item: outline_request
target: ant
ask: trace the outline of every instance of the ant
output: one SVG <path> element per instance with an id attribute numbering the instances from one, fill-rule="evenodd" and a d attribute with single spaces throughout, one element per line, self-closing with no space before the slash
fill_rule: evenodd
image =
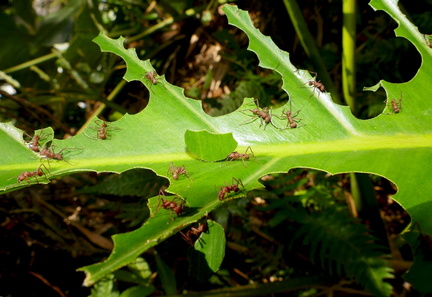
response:
<path id="1" fill-rule="evenodd" d="M 288 121 L 285 129 L 287 129 L 289 125 L 290 127 L 291 128 L 295 128 L 299 125 L 297 123 L 301 121 L 303 119 L 294 119 L 299 113 L 302 110 L 297 110 L 297 111 L 294 115 L 292 112 L 292 104 L 290 99 L 290 110 L 285 112 L 285 110 L 282 111 L 282 116 L 278 118 L 285 119 L 289 120 Z"/>
<path id="2" fill-rule="evenodd" d="M 225 160 L 231 161 L 235 160 L 239 160 L 241 159 L 244 166 L 246 167 L 244 160 L 249 160 L 251 156 L 252 157 L 255 159 L 256 159 L 254 153 L 251 148 L 250 145 L 246 150 L 244 154 L 240 153 L 239 153 L 236 151 L 233 152 L 229 154 Z M 248 152 L 248 151 L 250 151 L 249 155 Z"/>
<path id="3" fill-rule="evenodd" d="M 32 150 L 34 152 L 40 152 L 40 148 L 39 141 L 45 139 L 49 134 L 45 134 L 42 138 L 43 132 L 43 128 L 40 133 L 41 134 L 34 134 L 34 135 L 30 142 L 27 144 L 31 151 Z M 24 132 L 27 136 L 31 137 L 31 136 Z"/>
<path id="4" fill-rule="evenodd" d="M 145 74 L 145 77 L 152 82 L 153 85 L 156 85 L 157 83 L 157 79 L 154 77 L 157 75 L 156 71 L 151 71 L 153 72 L 149 72 Z"/>
<path id="5" fill-rule="evenodd" d="M 269 123 L 271 123 L 276 129 L 277 127 L 273 124 L 272 120 L 272 116 L 271 111 L 268 107 L 260 108 L 259 103 L 260 102 L 256 99 L 253 101 L 257 103 L 257 108 L 253 109 L 246 109 L 242 111 L 251 111 L 253 114 L 252 119 L 250 119 L 246 121 L 241 124 L 242 125 L 254 122 L 255 120 L 260 119 L 260 127 L 265 123 L 264 129 L 266 128 Z"/>
<path id="6" fill-rule="evenodd" d="M 399 113 L 402 109 L 402 93 L 401 96 L 398 100 L 394 99 L 391 100 L 389 104 L 386 105 L 391 108 L 392 112 L 391 114 L 395 114 Z M 385 100 L 385 103 L 389 102 L 387 101 L 389 100 Z"/>
<path id="7" fill-rule="evenodd" d="M 235 179 L 233 176 L 232 178 L 232 185 L 227 185 L 220 187 L 220 191 L 218 193 L 219 200 L 224 200 L 226 195 L 230 194 L 232 192 L 239 192 L 240 190 L 239 186 L 241 185 L 243 188 L 244 190 L 244 186 L 241 180 L 242 179 Z"/>
<path id="8" fill-rule="evenodd" d="M 154 213 L 156 213 L 160 208 L 161 207 L 170 211 L 170 216 L 173 221 L 174 219 L 171 212 L 175 212 L 178 218 L 182 213 L 184 208 L 184 204 L 185 204 L 183 200 L 177 196 L 172 199 L 171 201 L 169 200 L 164 200 L 164 198 L 166 198 L 165 194 L 163 190 L 160 190 L 158 200 L 159 198 L 159 203 Z M 182 202 L 175 202 L 176 200 L 180 200 Z"/>
<path id="9" fill-rule="evenodd" d="M 94 123 L 100 127 L 90 127 L 90 129 L 97 130 L 97 139 L 106 140 L 108 136 L 108 130 L 119 129 L 119 128 L 112 127 L 108 127 L 109 124 L 105 121 L 96 120 Z"/>
<path id="10" fill-rule="evenodd" d="M 178 180 L 179 176 L 181 175 L 185 175 L 192 181 L 193 181 L 189 174 L 184 165 L 179 167 L 176 167 L 172 161 L 171 163 L 167 173 L 168 175 L 173 177 L 174 180 Z"/>
<path id="11" fill-rule="evenodd" d="M 38 184 L 39 182 L 37 176 L 41 177 L 40 176 L 44 175 L 47 180 L 49 180 L 48 179 L 45 173 L 42 168 L 42 165 L 45 169 L 45 170 L 49 172 L 49 171 L 45 165 L 44 164 L 40 164 L 36 171 L 30 172 L 24 172 L 20 174 L 17 178 L 17 182 L 19 183 L 25 180 L 27 181 L 28 185 L 30 185 L 29 178 L 34 177 L 36 180 Z M 9 180 L 13 178 L 8 179 Z"/>
<path id="12" fill-rule="evenodd" d="M 325 93 L 323 92 L 327 92 L 325 88 L 324 84 L 321 83 L 321 81 L 316 81 L 317 75 L 317 74 L 318 73 L 309 71 L 310 73 L 314 73 L 315 75 L 312 80 L 310 80 L 303 84 L 307 84 L 308 86 L 312 86 L 314 89 L 312 94 L 308 99 L 314 94 L 315 90 L 317 90 L 318 94 L 318 98 L 320 94 L 320 92 Z"/>
<path id="13" fill-rule="evenodd" d="M 205 223 L 198 222 L 198 226 L 196 227 L 191 227 L 191 229 L 186 232 L 186 234 L 180 231 L 180 233 L 183 239 L 192 246 L 194 246 L 194 242 L 198 239 L 201 234 L 201 233 L 205 232 L 207 228 L 207 224 Z"/>
<path id="14" fill-rule="evenodd" d="M 70 163 L 63 159 L 63 157 L 62 152 L 67 149 L 80 149 L 78 148 L 64 148 L 57 153 L 55 153 L 54 148 L 54 146 L 49 147 L 51 148 L 44 148 L 40 153 L 41 157 L 42 155 L 41 159 L 44 158 L 48 160 L 48 164 L 49 163 L 49 159 L 60 160 L 62 160 L 68 163 Z"/>

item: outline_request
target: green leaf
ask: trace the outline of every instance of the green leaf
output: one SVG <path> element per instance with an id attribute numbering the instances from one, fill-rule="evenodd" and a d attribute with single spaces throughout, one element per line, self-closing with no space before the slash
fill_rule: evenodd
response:
<path id="1" fill-rule="evenodd" d="M 143 297 L 148 296 L 153 293 L 153 292 L 155 288 L 153 287 L 134 286 L 127 289 L 120 294 L 120 297 Z"/>
<path id="2" fill-rule="evenodd" d="M 175 276 L 172 270 L 171 269 L 163 260 L 157 253 L 155 256 L 156 260 L 157 268 L 160 279 L 164 290 L 167 295 L 176 294 L 176 281 Z"/>
<path id="3" fill-rule="evenodd" d="M 198 159 L 212 162 L 224 159 L 237 147 L 237 143 L 233 137 L 231 133 L 221 134 L 217 134 L 211 133 L 207 131 L 193 131 L 187 130 L 185 134 L 185 142 L 188 149 L 191 153 L 195 155 Z"/>
<path id="4" fill-rule="evenodd" d="M 223 8 L 231 23 L 245 32 L 250 40 L 249 48 L 258 55 L 262 67 L 273 69 L 282 75 L 284 89 L 290 97 L 290 103 L 278 109 L 268 110 L 273 115 L 272 124 L 260 126 L 261 119 L 254 120 L 252 110 L 258 108 L 252 98 L 247 98 L 239 109 L 229 114 L 214 118 L 204 113 L 200 102 L 186 98 L 181 89 L 168 83 L 163 76 L 157 76 L 156 84 L 145 77 L 146 73 L 154 71 L 149 61 L 140 61 L 133 49 L 124 49 L 123 38 L 113 40 L 101 34 L 95 40 L 103 51 L 113 52 L 125 60 L 127 71 L 124 77 L 126 81 L 139 80 L 150 90 L 151 98 L 145 110 L 135 115 L 127 115 L 110 125 L 114 129 L 107 131 L 110 136 L 107 140 L 97 139 L 96 132 L 89 127 L 81 134 L 65 140 L 53 140 L 56 152 L 63 149 L 63 161 L 42 161 L 49 168 L 48 179 L 78 172 L 90 171 L 119 173 L 134 168 L 147 168 L 162 176 L 166 176 L 171 162 L 184 164 L 194 182 L 186 178 L 172 179 L 168 192 L 178 195 L 178 201 L 185 200 L 185 212 L 177 218 L 169 209 L 157 208 L 161 200 L 156 196 L 148 201 L 153 215 L 142 227 L 132 232 L 113 236 L 115 249 L 106 261 L 81 268 L 86 274 L 85 285 L 91 285 L 105 275 L 133 261 L 142 253 L 202 217 L 230 199 L 243 196 L 245 192 L 262 186 L 257 180 L 266 173 L 285 172 L 294 167 L 314 168 L 334 174 L 348 172 L 364 172 L 384 176 L 398 186 L 398 193 L 394 197 L 422 227 L 425 232 L 432 233 L 432 221 L 428 219 L 432 206 L 429 196 L 432 190 L 428 175 L 432 168 L 430 154 L 432 150 L 431 100 L 428 91 L 432 75 L 431 52 L 422 35 L 397 8 L 394 1 L 372 1 L 377 8 L 384 9 L 401 25 L 396 29 L 397 34 L 406 38 L 416 46 L 423 58 L 423 64 L 414 78 L 407 83 L 397 84 L 382 81 L 378 84 L 384 88 L 389 100 L 402 97 L 402 111 L 394 115 L 387 106 L 378 117 L 367 120 L 359 120 L 352 115 L 348 107 L 338 105 L 333 102 L 329 93 L 323 93 L 308 84 L 313 78 L 308 71 L 298 69 L 290 62 L 288 53 L 281 51 L 270 38 L 262 35 L 253 25 L 248 14 L 234 6 L 227 5 Z M 30 151 L 17 130 L 10 124 L 2 124 L 0 131 L 0 140 L 4 154 L 0 162 L 0 191 L 6 192 L 38 182 L 32 177 L 18 184 L 14 178 L 25 172 L 34 172 L 40 165 L 40 155 Z M 202 162 L 192 158 L 187 154 L 184 136 L 187 130 L 222 134 L 231 133 L 239 145 L 238 151 L 244 151 L 250 145 L 258 161 L 228 162 L 223 166 L 219 163 Z M 230 193 L 222 202 L 218 198 L 218 192 L 223 186 L 231 185 L 233 178 L 241 180 L 245 187 L 245 191 Z M 294 129 L 283 129 L 288 125 L 281 112 L 291 109 L 293 113 L 297 113 L 302 125 Z M 39 183 L 48 183 L 43 175 L 38 178 Z"/>
<path id="5" fill-rule="evenodd" d="M 91 295 L 88 297 L 115 297 L 119 296 L 119 292 L 115 289 L 114 282 L 114 275 L 110 274 L 109 274 L 98 282 L 94 286 L 91 291 Z"/>
<path id="6" fill-rule="evenodd" d="M 188 255 L 190 266 L 190 275 L 202 282 L 204 282 L 214 273 L 219 269 L 225 255 L 225 248 L 226 242 L 224 230 L 222 226 L 216 222 L 207 219 L 207 225 L 208 231 L 201 233 L 200 237 L 195 242 L 194 247 L 189 249 Z"/>
<path id="7" fill-rule="evenodd" d="M 404 233 L 403 237 L 411 246 L 414 259 L 409 271 L 404 275 L 404 279 L 405 279 L 414 286 L 417 290 L 423 294 L 432 294 L 432 285 L 430 281 L 430 277 L 429 273 L 424 273 L 427 271 L 432 271 L 432 240 L 430 235 L 424 234 L 419 229 L 415 230 L 415 223 L 412 232 Z"/>

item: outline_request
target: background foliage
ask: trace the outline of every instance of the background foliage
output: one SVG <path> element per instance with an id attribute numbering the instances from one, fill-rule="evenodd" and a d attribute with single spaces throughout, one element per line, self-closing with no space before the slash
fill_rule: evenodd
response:
<path id="1" fill-rule="evenodd" d="M 219 114 L 238 106 L 244 97 L 259 94 L 264 105 L 286 101 L 285 94 L 278 94 L 278 77 L 256 67 L 257 63 L 251 53 L 245 52 L 245 39 L 233 40 L 223 18 L 218 15 L 216 3 L 207 3 L 202 7 L 207 9 L 198 19 L 183 10 L 191 6 L 186 3 L 181 7 L 157 6 L 169 24 L 170 15 L 172 19 L 170 30 L 166 27 L 155 31 L 144 30 L 136 25 L 137 15 L 146 15 L 141 21 L 143 28 L 152 28 L 156 15 L 151 13 L 141 14 L 148 7 L 138 5 L 116 6 L 112 3 L 103 10 L 96 10 L 105 6 L 88 6 L 83 2 L 69 3 L 60 14 L 51 14 L 39 23 L 32 27 L 30 18 L 21 15 L 31 9 L 19 9 L 20 1 L 13 3 L 2 17 L 7 20 L 12 14 L 30 21 L 30 25 L 10 21 L 16 26 L 15 31 L 26 32 L 25 28 L 34 29 L 27 32 L 28 36 L 36 36 L 39 28 L 45 29 L 39 38 L 28 38 L 28 47 L 16 47 L 16 56 L 10 47 L 6 50 L 4 62 L 12 64 L 0 66 L 6 74 L 14 71 L 6 68 L 31 60 L 31 64 L 23 65 L 13 78 L 26 88 L 19 88 L 19 96 L 2 95 L 11 100 L 2 100 L 5 119 L 15 118 L 17 125 L 30 133 L 34 128 L 44 127 L 48 124 L 54 126 L 57 139 L 62 133 L 73 134 L 94 114 L 99 114 L 102 104 L 109 107 L 104 109 L 103 117 L 113 119 L 126 110 L 133 113 L 141 110 L 146 104 L 146 92 L 141 85 L 133 83 L 127 85 L 120 82 L 122 66 L 116 66 L 115 56 L 103 55 L 88 41 L 96 35 L 101 24 L 109 28 L 110 36 L 127 35 L 131 44 L 135 45 L 142 60 L 150 56 L 159 73 L 165 73 L 169 81 L 185 86 L 189 95 L 204 100 L 204 107 L 210 113 Z M 4 210 L 21 209 L 33 211 L 3 211 L 5 230 L 14 230 L 4 235 L 7 241 L 23 245 L 24 233 L 33 244 L 29 247 L 24 244 L 24 253 L 17 255 L 20 259 L 33 249 L 44 252 L 57 245 L 59 250 L 72 252 L 71 256 L 81 258 L 80 266 L 93 263 L 94 259 L 106 256 L 101 239 L 97 234 L 108 235 L 129 230 L 143 221 L 146 217 L 145 201 L 135 196 L 153 196 L 164 182 L 161 178 L 156 184 L 135 182 L 140 185 L 146 184 L 148 190 L 135 195 L 114 186 L 111 190 L 99 185 L 102 190 L 87 188 L 104 177 L 89 174 L 69 177 L 56 182 L 56 189 L 37 187 L 41 193 L 34 191 L 15 194 L 12 199 L 4 201 Z M 280 223 L 267 226 L 270 216 L 278 217 L 281 223 L 285 208 L 263 205 L 257 199 L 232 201 L 231 206 L 212 215 L 227 228 L 229 238 L 245 238 L 244 246 L 238 246 L 238 239 L 228 243 L 229 249 L 241 255 L 250 255 L 243 265 L 240 260 L 234 267 L 223 268 L 217 278 L 205 284 L 206 289 L 222 287 L 235 283 L 249 283 L 262 279 L 284 278 L 282 275 L 302 275 L 297 267 L 303 267 L 305 275 L 318 267 L 294 264 L 299 260 L 280 266 L 273 260 L 272 250 L 279 248 L 276 259 L 289 259 L 290 255 L 281 255 L 288 250 L 279 247 L 289 246 L 290 242 L 280 245 L 280 234 L 286 234 L 287 230 L 280 230 Z M 281 14 L 281 7 L 254 7 L 253 3 L 245 3 L 242 7 L 250 10 L 258 27 L 271 28 L 276 31 L 281 26 L 269 26 L 264 23 L 270 20 L 286 21 L 287 17 L 269 18 L 267 13 Z M 55 31 L 61 28 L 70 34 L 60 34 L 63 40 L 72 42 L 66 53 L 50 53 L 46 50 L 55 42 Z M 313 197 L 320 187 L 335 187 L 326 179 L 322 179 L 323 185 L 315 183 L 317 174 L 306 173 L 314 187 L 304 189 L 306 197 Z M 55 223 L 55 219 L 72 216 L 80 208 L 80 225 Z M 300 200 L 301 204 L 319 211 L 327 208 L 322 202 L 311 199 Z M 165 253 L 163 259 L 178 255 L 172 252 L 169 247 L 179 243 L 174 239 L 157 247 Z M 401 77 L 410 73 L 392 73 L 398 71 L 385 71 L 386 75 L 378 73 L 375 80 L 369 76 L 377 73 L 367 70 L 367 77 L 375 82 L 389 74 Z M 224 48 L 223 62 L 210 67 L 226 67 L 209 71 L 207 66 L 218 59 L 218 46 Z M 164 266 L 152 250 L 155 261 L 153 267 L 161 276 Z M 178 283 L 189 284 L 191 289 L 199 290 L 201 285 L 190 280 L 178 279 Z M 365 99 L 364 106 L 369 105 L 368 112 L 375 106 L 383 110 L 382 98 L 370 104 Z M 38 256 L 21 267 L 23 272 L 32 271 Z M 22 37 L 12 43 L 18 34 L 8 34 L 11 46 L 26 41 Z M 284 40 L 293 40 L 291 46 L 294 60 L 303 60 L 296 56 L 295 38 L 280 38 Z M 260 221 L 259 229 L 251 223 L 270 210 L 267 218 Z M 328 56 L 337 59 L 337 46 L 335 42 L 332 53 L 327 44 Z M 239 224 L 233 224 L 233 220 L 244 220 L 245 230 L 236 230 Z M 404 218 L 394 209 L 386 213 L 387 217 L 396 214 L 397 220 Z M 172 285 L 163 281 L 155 287 L 163 287 L 166 293 Z M 376 181 L 377 188 L 384 189 L 390 187 L 383 181 Z M 397 64 L 401 55 L 391 58 L 388 66 Z M 284 184 L 283 177 L 268 177 L 275 180 L 275 184 Z M 114 23 L 109 21 L 109 15 L 114 10 L 117 17 Z M 128 196 L 128 203 L 114 196 L 119 194 Z M 200 37 L 197 45 L 191 42 L 196 34 Z M 336 184 L 343 184 L 348 182 L 344 176 Z M 22 224 L 26 220 L 35 220 L 33 225 Z M 38 278 L 32 274 L 24 273 L 33 281 Z M 313 4 L 303 8 L 306 16 Z M 81 290 L 78 285 L 63 290 Z M 214 16 L 206 23 L 206 13 Z M 320 15 L 324 12 L 335 13 L 322 7 Z M 288 188 L 284 193 L 301 191 Z M 44 273 L 39 270 L 35 274 L 44 278 Z M 415 54 L 410 56 L 410 65 L 414 65 L 413 61 Z M 257 255 L 267 255 L 272 257 L 260 259 Z M 277 239 L 268 240 L 267 232 Z M 324 40 L 338 40 L 328 32 L 331 36 Z M 62 228 L 70 228 L 70 233 L 62 232 Z M 296 208 L 300 201 L 290 201 Z M 204 48 L 212 48 L 213 51 L 201 52 Z M 235 77 L 243 79 L 237 86 Z M 386 69 L 382 61 L 379 71 Z M 144 46 L 137 41 L 142 39 L 146 41 Z M 324 32 L 317 33 L 318 41 Z M 42 118 L 37 110 L 44 110 Z M 144 180 L 152 180 L 147 173 Z M 48 291 L 56 286 L 46 286 Z M 45 30 L 48 25 L 54 26 L 49 30 Z M 229 89 L 235 90 L 230 94 L 226 94 Z M 358 85 L 373 85 L 363 84 L 360 78 Z M 76 187 L 80 189 L 79 195 L 75 191 Z M 30 59 L 44 57 L 38 61 Z M 239 275 L 241 279 L 235 279 L 234 275 Z M 388 29 L 386 20 L 383 28 Z M 290 230 L 295 233 L 299 227 Z M 369 7 L 364 10 L 372 13 Z M 399 230 L 404 226 L 397 224 Z M 47 211 L 55 216 L 46 215 Z M 389 28 L 389 37 L 393 34 Z M 83 229 L 82 225 L 92 230 Z"/>

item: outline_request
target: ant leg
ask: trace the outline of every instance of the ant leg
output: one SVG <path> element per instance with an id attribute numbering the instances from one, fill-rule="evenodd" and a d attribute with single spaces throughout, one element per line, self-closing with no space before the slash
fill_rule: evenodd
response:
<path id="1" fill-rule="evenodd" d="M 246 153 L 249 149 L 250 153 L 249 156 L 252 156 L 256 162 L 256 158 L 254 153 L 251 147 L 249 146 L 247 150 L 246 149 Z"/>
<path id="2" fill-rule="evenodd" d="M 294 118 L 298 115 L 301 110 L 296 110 L 298 111 L 294 114 L 292 114 L 290 115 Z"/>
<path id="3" fill-rule="evenodd" d="M 191 182 L 194 182 L 192 178 L 190 176 L 187 170 L 186 169 L 185 174 L 189 179 Z"/>
<path id="4" fill-rule="evenodd" d="M 42 164 L 41 163 L 37 170 L 38 173 L 39 171 L 42 172 L 46 179 L 49 180 L 46 175 L 45 172 L 41 169 L 42 165 L 48 173 L 50 173 L 50 172 L 46 166 L 42 163 Z"/>
<path id="5" fill-rule="evenodd" d="M 240 178 L 238 179 L 234 179 L 236 178 L 232 177 L 232 184 L 234 185 L 235 182 L 237 186 L 241 185 L 243 188 L 244 190 L 245 188 Z"/>
<path id="6" fill-rule="evenodd" d="M 171 162 L 167 172 L 167 174 L 169 177 L 173 176 L 173 175 L 175 171 L 175 166 L 173 162 Z"/>
<path id="7" fill-rule="evenodd" d="M 158 205 L 155 210 L 153 214 L 151 215 L 154 216 L 156 214 L 162 205 L 164 201 L 163 197 L 162 199 L 161 196 L 162 193 L 162 196 L 166 198 L 165 193 L 161 190 L 159 190 L 158 200 L 158 202 L 159 200 Z"/>
<path id="8" fill-rule="evenodd" d="M 279 129 L 277 130 L 282 130 L 274 124 L 272 120 L 273 115 L 272 114 L 272 110 L 271 108 L 269 112 L 270 118 L 270 122 L 274 128 Z"/>
<path id="9" fill-rule="evenodd" d="M 253 118 L 246 121 L 240 124 L 240 125 L 244 125 L 249 124 L 255 121 L 259 118 L 261 118 L 257 116 L 253 116 Z M 261 128 L 262 123 L 260 126 Z M 262 119 L 261 120 L 262 122 Z"/>

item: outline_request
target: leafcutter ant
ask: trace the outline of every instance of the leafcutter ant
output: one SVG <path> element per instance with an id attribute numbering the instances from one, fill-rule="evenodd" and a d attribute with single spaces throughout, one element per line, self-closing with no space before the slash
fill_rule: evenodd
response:
<path id="1" fill-rule="evenodd" d="M 313 87 L 313 92 L 311 96 L 307 99 L 309 99 L 314 93 L 316 89 L 318 93 L 318 98 L 320 94 L 320 92 L 322 93 L 326 92 L 325 86 L 320 82 L 322 81 L 318 81 L 316 80 L 317 76 L 317 73 L 315 72 L 311 72 L 311 71 L 309 72 L 315 74 L 315 75 L 312 80 L 310 80 L 303 84 L 306 84 Z"/>
<path id="2" fill-rule="evenodd" d="M 157 75 L 156 71 L 151 71 L 153 72 L 149 72 L 145 74 L 145 77 L 152 82 L 153 85 L 157 85 L 157 78 L 154 76 L 158 76 Z"/>
<path id="3" fill-rule="evenodd" d="M 250 157 L 252 157 L 256 160 L 254 153 L 251 147 L 249 145 L 246 150 L 243 154 L 236 151 L 233 152 L 229 154 L 225 160 L 229 161 L 230 162 L 236 160 L 242 160 L 243 165 L 246 167 L 247 167 L 244 161 L 250 159 Z M 247 152 L 250 151 L 250 153 Z"/>
<path id="4" fill-rule="evenodd" d="M 161 207 L 170 211 L 170 216 L 172 220 L 174 220 L 174 216 L 173 218 L 172 214 L 174 211 L 178 218 L 183 212 L 185 203 L 180 197 L 176 196 L 171 200 L 167 200 L 163 198 L 166 198 L 165 194 L 163 190 L 160 190 L 158 200 L 159 198 L 159 203 L 154 213 L 156 213 L 160 208 Z M 180 201 L 181 202 L 176 202 L 176 201 Z"/>
<path id="5" fill-rule="evenodd" d="M 40 176 L 44 175 L 47 180 L 49 180 L 48 179 L 45 173 L 42 168 L 42 165 L 49 174 L 49 171 L 45 165 L 44 164 L 40 164 L 36 171 L 30 172 L 24 172 L 20 174 L 17 178 L 17 182 L 19 183 L 25 180 L 26 180 L 29 185 L 30 185 L 29 178 L 34 177 L 37 182 L 38 184 L 39 182 L 36 176 Z M 9 180 L 12 179 L 11 177 Z M 15 178 L 14 176 L 13 178 Z"/>
<path id="6" fill-rule="evenodd" d="M 240 190 L 239 186 L 241 186 L 244 190 L 244 186 L 241 180 L 242 179 L 235 179 L 233 176 L 232 178 L 232 183 L 231 185 L 227 185 L 225 182 L 225 186 L 220 187 L 220 189 L 218 193 L 219 200 L 224 200 L 226 195 L 228 195 L 232 192 L 239 192 Z"/>
<path id="7" fill-rule="evenodd" d="M 34 134 L 34 135 L 30 142 L 27 144 L 31 151 L 32 150 L 34 152 L 40 152 L 40 144 L 39 142 L 44 139 L 51 134 L 47 134 L 43 135 L 43 128 L 40 133 L 41 134 Z M 26 133 L 25 134 L 30 137 L 32 137 Z"/>
<path id="8" fill-rule="evenodd" d="M 392 110 L 391 114 L 395 114 L 399 113 L 402 109 L 402 93 L 401 96 L 399 99 L 391 99 L 390 103 L 388 103 L 388 100 L 385 100 L 386 105 Z"/>
<path id="9" fill-rule="evenodd" d="M 276 129 L 277 127 L 273 124 L 272 120 L 272 116 L 271 109 L 267 107 L 261 108 L 260 108 L 258 100 L 253 100 L 257 103 L 257 108 L 253 109 L 247 109 L 240 111 L 244 113 L 244 111 L 249 111 L 253 113 L 253 115 L 247 115 L 253 118 L 242 123 L 241 125 L 243 125 L 251 123 L 257 120 L 258 119 L 260 119 L 260 127 L 264 124 L 265 124 L 264 129 L 268 126 L 267 125 L 271 123 Z"/>
<path id="10" fill-rule="evenodd" d="M 49 147 L 51 148 L 45 148 L 40 152 L 41 158 L 41 159 L 43 158 L 47 159 L 47 160 L 49 164 L 49 159 L 60 160 L 62 160 L 68 163 L 70 163 L 63 159 L 63 157 L 62 152 L 67 149 L 83 149 L 81 148 L 64 148 L 57 153 L 55 153 L 54 148 L 54 146 Z"/>
<path id="11" fill-rule="evenodd" d="M 193 181 L 189 174 L 184 165 L 179 167 L 175 166 L 174 163 L 171 162 L 170 166 L 167 173 L 168 175 L 173 177 L 174 180 L 178 180 L 178 179 L 180 175 L 184 175 L 188 177 L 191 180 L 189 181 Z"/>
<path id="12" fill-rule="evenodd" d="M 100 127 L 90 127 L 90 129 L 98 131 L 97 132 L 96 139 L 106 140 L 109 137 L 108 130 L 118 130 L 119 128 L 114 127 L 110 127 L 108 123 L 106 121 L 96 120 L 94 123 Z"/>
<path id="13" fill-rule="evenodd" d="M 201 233 L 205 232 L 207 228 L 207 224 L 205 223 L 198 222 L 198 226 L 196 227 L 192 227 L 185 234 L 182 232 L 180 232 L 180 233 L 182 237 L 189 245 L 194 246 L 196 239 L 198 239 L 201 234 Z"/>
<path id="14" fill-rule="evenodd" d="M 295 128 L 298 126 L 298 122 L 299 122 L 303 119 L 293 119 L 299 114 L 300 110 L 296 110 L 298 111 L 294 114 L 292 112 L 292 104 L 290 99 L 290 110 L 285 112 L 285 108 L 282 112 L 282 116 L 278 118 L 285 119 L 287 119 L 287 124 L 285 129 L 287 129 L 289 125 L 290 128 Z"/>

